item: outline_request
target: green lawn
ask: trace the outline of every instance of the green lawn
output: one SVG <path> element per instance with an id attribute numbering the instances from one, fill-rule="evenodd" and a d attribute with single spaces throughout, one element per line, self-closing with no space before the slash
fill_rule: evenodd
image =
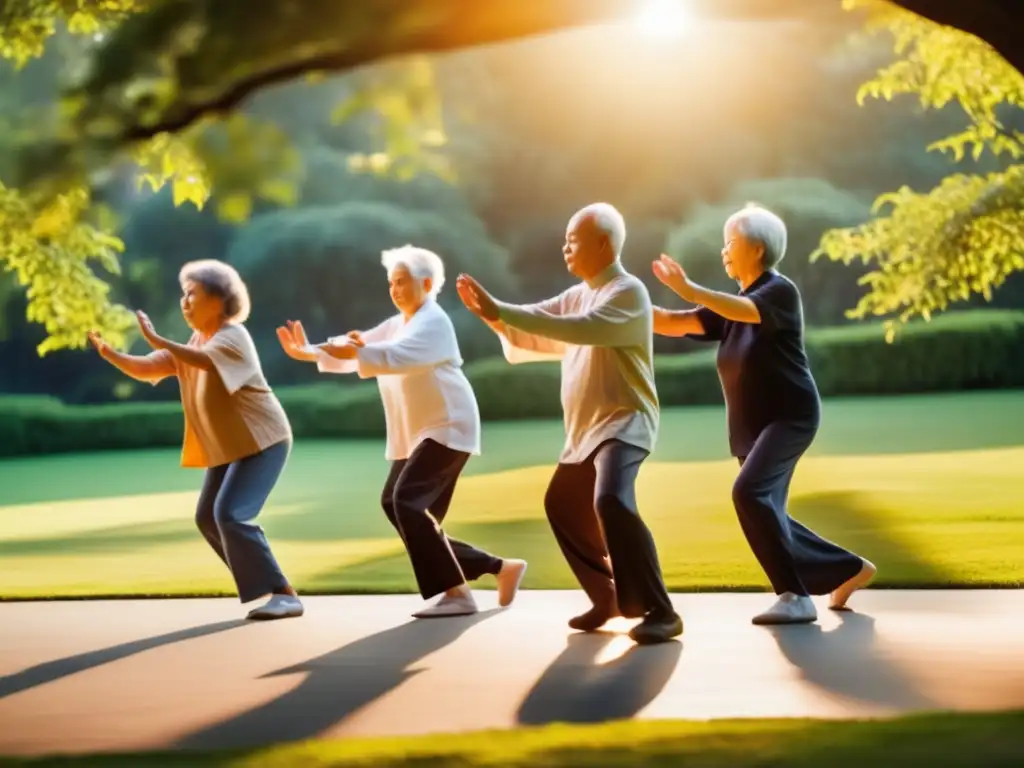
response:
<path id="1" fill-rule="evenodd" d="M 0 765 L 31 767 L 103 768 L 157 766 L 218 766 L 236 768 L 289 766 L 351 768 L 554 768 L 665 768 L 683 766 L 702 768 L 798 768 L 886 766 L 905 768 L 1017 768 L 1024 763 L 1024 712 L 994 714 L 932 715 L 905 717 L 889 721 L 831 722 L 799 720 L 771 720 L 691 722 L 627 722 L 580 726 L 561 725 L 458 736 L 442 735 L 404 739 L 322 741 L 236 753 L 174 753 L 37 759 L 1 759 Z"/>
<path id="2" fill-rule="evenodd" d="M 1024 512 L 1024 391 L 826 401 L 824 430 L 794 480 L 791 512 L 797 517 L 880 565 L 879 586 L 1021 585 L 1024 581 Z M 232 594 L 231 580 L 194 530 L 191 515 L 202 473 L 178 468 L 175 449 L 14 459 L 0 462 L 0 596 L 9 598 L 130 594 Z M 377 499 L 387 468 L 380 441 L 302 441 L 261 520 L 287 573 L 302 591 L 413 591 L 413 579 L 399 541 L 382 516 Z M 741 535 L 731 507 L 730 489 L 737 467 L 727 454 L 723 411 L 716 407 L 665 411 L 659 448 L 640 476 L 640 508 L 656 536 L 667 581 L 672 589 L 760 589 L 767 585 Z M 450 531 L 501 554 L 530 559 L 526 588 L 572 588 L 576 586 L 552 538 L 541 508 L 544 489 L 562 443 L 560 423 L 523 423 L 486 425 L 483 456 L 471 461 L 452 508 Z"/>

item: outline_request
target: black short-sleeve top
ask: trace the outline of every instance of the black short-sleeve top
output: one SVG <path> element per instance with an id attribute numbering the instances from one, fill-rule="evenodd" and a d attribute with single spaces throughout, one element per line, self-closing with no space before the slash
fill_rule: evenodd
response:
<path id="1" fill-rule="evenodd" d="M 797 288 L 790 280 L 773 270 L 768 270 L 739 294 L 750 299 L 758 308 L 761 323 L 744 323 L 728 320 L 702 306 L 696 310 L 705 334 L 693 338 L 720 342 L 717 357 L 717 367 L 727 407 L 730 448 L 734 456 L 744 457 L 749 453 L 762 430 L 774 421 L 797 421 L 816 429 L 820 419 L 820 398 L 810 367 L 804 344 L 804 326 L 801 297 Z"/>

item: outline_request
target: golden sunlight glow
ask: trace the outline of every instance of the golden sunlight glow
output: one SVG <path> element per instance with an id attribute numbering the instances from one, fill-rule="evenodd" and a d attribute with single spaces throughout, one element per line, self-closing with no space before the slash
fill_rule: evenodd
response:
<path id="1" fill-rule="evenodd" d="M 664 38 L 677 36 L 684 32 L 689 25 L 691 20 L 684 5 L 686 0 L 644 0 L 644 4 L 635 18 L 636 27 L 646 35 Z"/>
<path id="2" fill-rule="evenodd" d="M 603 647 L 594 659 L 595 666 L 602 666 L 610 663 L 620 658 L 637 645 L 626 634 L 617 634 Z M 634 620 L 627 625 L 627 629 L 636 624 Z M 607 624 L 605 629 L 608 630 Z"/>

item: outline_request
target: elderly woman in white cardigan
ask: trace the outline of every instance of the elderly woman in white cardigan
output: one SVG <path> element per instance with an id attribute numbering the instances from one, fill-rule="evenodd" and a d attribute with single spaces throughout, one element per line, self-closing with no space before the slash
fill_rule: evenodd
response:
<path id="1" fill-rule="evenodd" d="M 496 576 L 499 606 L 508 606 L 514 599 L 526 568 L 526 561 L 500 558 L 447 536 L 441 529 L 458 480 L 470 456 L 480 453 L 480 416 L 472 387 L 461 369 L 462 360 L 452 321 L 435 300 L 444 282 L 444 264 L 434 252 L 410 246 L 383 252 L 382 262 L 387 270 L 391 299 L 399 312 L 369 331 L 355 331 L 312 347 L 299 321 L 277 329 L 284 351 L 293 359 L 316 362 L 321 373 L 356 373 L 362 378 L 376 377 L 384 406 L 387 428 L 386 458 L 393 462 L 381 498 L 383 510 L 402 538 L 410 558 L 421 595 L 426 601 L 440 594 L 440 599 L 412 615 L 419 618 L 475 614 L 479 608 L 467 583 L 487 574 Z"/>

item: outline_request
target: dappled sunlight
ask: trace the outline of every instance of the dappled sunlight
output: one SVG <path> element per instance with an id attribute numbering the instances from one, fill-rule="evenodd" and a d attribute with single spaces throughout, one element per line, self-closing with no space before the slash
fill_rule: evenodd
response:
<path id="1" fill-rule="evenodd" d="M 30 539 L 58 535 L 80 534 L 125 525 L 181 519 L 194 509 L 198 495 L 197 490 L 173 493 L 137 495 L 83 500 L 48 502 L 0 507 L 0 540 Z"/>

